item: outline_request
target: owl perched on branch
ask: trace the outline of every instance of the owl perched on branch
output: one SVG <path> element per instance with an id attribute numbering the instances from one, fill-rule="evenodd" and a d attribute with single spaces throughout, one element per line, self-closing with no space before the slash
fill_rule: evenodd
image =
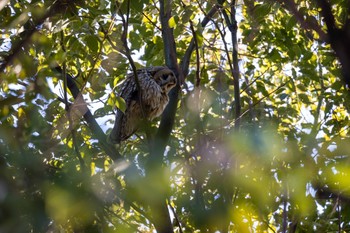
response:
<path id="1" fill-rule="evenodd" d="M 117 109 L 114 126 L 109 136 L 108 141 L 111 143 L 115 144 L 125 140 L 135 133 L 143 119 L 152 120 L 161 115 L 169 101 L 168 93 L 176 84 L 176 77 L 170 69 L 164 66 L 157 66 L 155 67 L 150 67 L 137 70 L 138 81 L 140 86 L 141 91 L 142 107 L 140 104 L 140 94 L 133 74 L 129 74 L 122 86 L 119 96 L 125 100 L 126 104 L 126 109 L 124 113 L 119 109 Z"/>

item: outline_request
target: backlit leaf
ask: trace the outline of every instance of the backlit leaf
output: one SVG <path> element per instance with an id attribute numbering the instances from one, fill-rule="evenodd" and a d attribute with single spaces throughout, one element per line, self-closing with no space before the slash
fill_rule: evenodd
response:
<path id="1" fill-rule="evenodd" d="M 172 28 L 176 27 L 176 23 L 173 15 L 168 21 L 168 24 L 170 28 Z"/>

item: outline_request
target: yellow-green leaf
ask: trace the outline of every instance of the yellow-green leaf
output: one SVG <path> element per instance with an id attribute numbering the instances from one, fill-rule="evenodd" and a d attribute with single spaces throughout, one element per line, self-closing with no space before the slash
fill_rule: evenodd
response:
<path id="1" fill-rule="evenodd" d="M 90 166 L 91 172 L 91 176 L 95 174 L 96 172 L 96 166 L 95 162 L 91 162 Z"/>
<path id="2" fill-rule="evenodd" d="M 176 25 L 176 23 L 174 17 L 171 17 L 168 22 L 168 24 L 170 28 L 174 28 Z"/>
<path id="3" fill-rule="evenodd" d="M 126 105 L 125 100 L 121 97 L 117 96 L 116 99 L 116 104 L 115 102 L 116 107 L 124 113 L 126 109 Z"/>
<path id="4" fill-rule="evenodd" d="M 25 116 L 25 112 L 24 112 L 23 108 L 20 107 L 18 110 L 18 118 L 21 118 Z"/>

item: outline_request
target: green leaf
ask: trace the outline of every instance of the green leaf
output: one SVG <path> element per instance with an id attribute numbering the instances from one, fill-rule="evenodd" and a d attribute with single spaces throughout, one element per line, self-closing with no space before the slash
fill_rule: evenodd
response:
<path id="1" fill-rule="evenodd" d="M 143 1 L 139 0 L 127 0 L 125 1 L 130 1 L 131 5 L 131 8 L 135 10 L 137 12 L 142 12 L 143 8 Z"/>
<path id="2" fill-rule="evenodd" d="M 287 31 L 289 31 L 293 28 L 296 27 L 297 23 L 295 16 L 291 16 L 287 23 L 286 28 Z"/>
<path id="3" fill-rule="evenodd" d="M 279 95 L 279 97 L 282 101 L 283 100 L 288 97 L 289 97 L 289 95 L 285 93 L 283 93 Z"/>
<path id="4" fill-rule="evenodd" d="M 188 8 L 186 8 L 182 17 L 182 23 L 184 23 L 184 24 L 188 22 L 193 14 L 193 10 L 192 10 Z"/>
<path id="5" fill-rule="evenodd" d="M 263 3 L 263 4 L 256 5 L 255 8 L 255 15 L 257 16 L 258 20 L 263 20 L 267 14 L 269 14 L 271 10 L 271 4 L 267 3 Z"/>
<path id="6" fill-rule="evenodd" d="M 5 191 L 5 196 L 0 192 L 2 209 L 9 213 L 1 219 L 1 228 L 8 232 L 37 232 L 42 229 L 93 232 L 120 232 L 155 231 L 150 222 L 158 222 L 167 210 L 147 208 L 150 204 L 156 207 L 167 195 L 171 196 L 167 204 L 172 206 L 183 223 L 182 232 L 213 232 L 224 229 L 234 232 L 264 232 L 283 229 L 283 204 L 287 204 L 288 212 L 298 217 L 297 232 L 335 232 L 341 225 L 344 232 L 349 230 L 350 209 L 345 201 L 337 203 L 336 199 L 319 195 L 323 191 L 350 197 L 349 184 L 349 94 L 341 77 L 343 69 L 332 45 L 320 42 L 316 32 L 304 28 L 280 1 L 239 1 L 238 5 L 231 5 L 233 1 L 167 1 L 161 6 L 160 1 L 140 0 L 62 1 L 58 8 L 51 7 L 52 1 L 3 0 L 1 15 L 0 61 L 5 64 L 0 74 L 0 189 Z M 137 133 L 115 147 L 123 155 L 119 160 L 108 156 L 114 148 L 105 143 L 103 134 L 90 118 L 83 118 L 79 102 L 67 91 L 71 108 L 64 109 L 65 84 L 60 73 L 52 72 L 50 67 L 65 67 L 66 73 L 75 76 L 74 81 L 87 104 L 81 107 L 90 109 L 104 132 L 110 132 L 114 121 L 112 110 L 125 111 L 125 100 L 114 93 L 131 69 L 120 39 L 124 26 L 119 14 L 125 18 L 129 11 L 128 42 L 136 67 L 167 65 L 176 68 L 166 58 L 175 55 L 182 67 L 189 65 L 179 93 L 171 92 L 170 97 L 181 93 L 180 101 L 169 103 L 170 110 L 164 116 L 175 120 L 173 125 L 165 131 L 159 117 L 149 122 L 141 121 Z M 165 26 L 173 28 L 177 54 L 169 54 L 164 44 L 160 21 L 160 9 L 164 7 L 171 10 L 173 16 Z M 209 13 L 217 10 L 215 4 L 220 4 L 221 13 L 235 14 L 239 27 L 238 42 L 238 57 L 233 57 L 230 31 L 222 15 Z M 308 24 L 321 24 L 319 9 L 315 1 L 298 0 L 296 7 Z M 332 0 L 332 14 L 340 29 L 348 14 L 348 0 Z M 189 20 L 193 20 L 199 45 L 199 62 L 194 52 L 187 58 L 193 36 L 188 27 Z M 240 84 L 237 90 L 233 84 L 233 72 L 240 72 Z M 167 145 L 157 144 L 157 135 L 167 136 Z M 200 72 L 200 85 L 195 87 L 197 64 Z M 239 70 L 230 70 L 237 59 L 239 63 Z M 41 26 L 36 25 L 51 11 L 50 15 Z M 137 127 L 137 121 L 125 126 Z M 207 26 L 201 23 L 210 16 Z M 149 138 L 153 143 L 149 148 Z M 19 213 L 22 221 L 17 221 Z"/>
<path id="7" fill-rule="evenodd" d="M 299 94 L 298 93 L 298 98 L 304 103 L 309 104 L 310 102 L 309 96 L 303 93 Z"/>
<path id="8" fill-rule="evenodd" d="M 176 23 L 173 15 L 168 21 L 168 24 L 170 28 L 172 28 L 176 27 Z"/>
<path id="9" fill-rule="evenodd" d="M 299 90 L 303 91 L 307 91 L 307 89 L 304 84 L 297 84 L 296 86 Z"/>
<path id="10" fill-rule="evenodd" d="M 125 113 L 126 108 L 126 104 L 125 100 L 121 97 L 117 96 L 116 99 L 115 106 L 124 113 Z"/>
<path id="11" fill-rule="evenodd" d="M 86 39 L 86 41 L 88 49 L 90 49 L 93 53 L 97 53 L 99 48 L 99 44 L 98 40 L 96 36 L 87 36 Z"/>

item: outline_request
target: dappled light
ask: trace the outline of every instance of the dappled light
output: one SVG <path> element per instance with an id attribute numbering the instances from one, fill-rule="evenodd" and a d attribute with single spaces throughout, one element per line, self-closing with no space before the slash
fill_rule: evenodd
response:
<path id="1" fill-rule="evenodd" d="M 331 1 L 280 0 L 276 1 L 231 0 L 173 0 L 35 1 L 4 0 L 0 7 L 0 232 L 95 232 L 112 233 L 155 232 L 162 233 L 177 232 L 350 232 L 350 139 L 349 134 L 350 86 L 349 4 L 347 0 Z M 143 92 L 150 90 L 147 82 L 139 84 L 145 74 L 150 81 L 159 69 L 156 95 Z M 120 123 L 115 122 L 115 114 L 130 119 L 127 132 L 120 139 Z M 155 101 L 160 95 L 164 100 L 158 110 Z M 124 84 L 129 82 L 131 89 L 122 94 Z M 109 137 L 112 133 L 116 137 L 112 144 Z"/>

